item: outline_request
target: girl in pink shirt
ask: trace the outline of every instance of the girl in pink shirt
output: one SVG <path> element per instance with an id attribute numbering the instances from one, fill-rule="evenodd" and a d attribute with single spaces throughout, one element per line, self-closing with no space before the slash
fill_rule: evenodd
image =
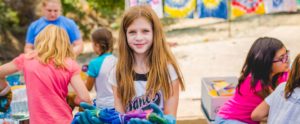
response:
<path id="1" fill-rule="evenodd" d="M 264 99 L 267 96 L 273 91 L 278 84 L 287 81 L 287 72 L 289 68 L 288 51 L 285 47 L 282 42 L 277 39 L 268 37 L 264 37 L 256 40 L 252 46 L 248 54 L 245 62 L 243 66 L 237 87 L 234 96 L 221 107 L 219 111 L 215 120 L 215 124 L 224 124 L 228 123 L 232 124 L 258 124 L 259 122 L 251 120 L 251 113 Z"/>
<path id="2" fill-rule="evenodd" d="M 78 64 L 74 60 L 75 56 L 72 50 L 69 39 L 68 35 L 65 30 L 56 26 L 52 25 L 47 25 L 38 35 L 35 40 L 35 50 L 31 52 L 26 54 L 22 54 L 14 59 L 13 61 L 6 64 L 0 67 L 0 91 L 6 87 L 7 83 L 5 80 L 5 76 L 19 71 L 23 71 L 26 85 L 28 100 L 28 105 L 30 117 L 30 124 L 42 124 L 46 123 L 53 124 L 67 124 L 71 123 L 72 117 L 72 112 L 66 101 L 66 97 L 68 92 L 68 88 L 69 82 L 73 88 L 80 99 L 85 102 L 90 102 L 90 97 L 84 83 L 81 79 L 79 74 L 80 68 Z"/>

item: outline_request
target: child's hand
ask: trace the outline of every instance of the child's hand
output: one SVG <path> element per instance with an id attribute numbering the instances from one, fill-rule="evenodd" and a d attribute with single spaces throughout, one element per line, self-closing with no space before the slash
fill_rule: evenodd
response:
<path id="1" fill-rule="evenodd" d="M 101 109 L 98 109 L 94 106 L 84 102 L 81 102 L 80 105 L 84 110 L 83 112 L 78 112 L 75 116 L 72 122 L 72 124 L 101 124 L 104 122 L 100 122 L 102 121 L 98 118 L 100 110 Z"/>
<path id="2" fill-rule="evenodd" d="M 154 123 L 167 124 L 176 124 L 176 120 L 174 116 L 170 115 L 164 115 L 163 112 L 156 104 L 152 103 L 150 104 L 150 108 L 154 109 L 153 110 L 153 113 L 149 115 L 148 120 L 149 120 Z"/>
<path id="3" fill-rule="evenodd" d="M 3 96 L 0 96 L 0 112 L 4 112 L 4 113 L 9 109 L 12 98 L 12 94 L 13 95 L 11 91 L 11 89 L 8 89 L 7 93 Z"/>

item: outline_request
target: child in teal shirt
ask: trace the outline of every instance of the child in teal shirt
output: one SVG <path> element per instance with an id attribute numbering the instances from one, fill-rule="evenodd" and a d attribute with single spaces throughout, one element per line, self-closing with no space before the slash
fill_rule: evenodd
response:
<path id="1" fill-rule="evenodd" d="M 91 36 L 93 45 L 94 52 L 99 56 L 91 60 L 88 66 L 87 74 L 88 76 L 86 85 L 88 89 L 90 91 L 95 83 L 95 88 L 97 93 L 95 102 L 97 107 L 100 108 L 110 108 L 114 107 L 113 93 L 112 90 L 111 86 L 108 82 L 108 77 L 111 70 L 114 66 L 116 62 L 116 58 L 113 54 L 112 56 L 113 46 L 113 38 L 112 34 L 108 29 L 104 28 L 99 28 L 94 31 Z"/>

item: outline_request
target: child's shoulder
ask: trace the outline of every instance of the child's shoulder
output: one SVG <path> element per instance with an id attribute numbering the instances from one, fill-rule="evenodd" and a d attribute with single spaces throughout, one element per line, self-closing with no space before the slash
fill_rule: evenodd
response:
<path id="1" fill-rule="evenodd" d="M 252 74 L 250 72 L 250 75 L 249 73 L 243 81 L 244 82 L 251 82 L 252 78 Z"/>
<path id="2" fill-rule="evenodd" d="M 90 62 L 91 63 L 98 63 L 105 60 L 107 61 L 108 60 L 116 61 L 117 58 L 112 54 L 105 54 L 101 55 L 91 59 Z"/>
<path id="3" fill-rule="evenodd" d="M 35 52 L 34 51 L 27 53 L 23 53 L 16 57 L 17 59 L 25 61 L 23 60 L 31 60 L 37 57 L 38 54 Z"/>
<path id="4" fill-rule="evenodd" d="M 173 65 L 169 63 L 167 66 L 168 71 L 171 79 L 172 81 L 177 79 L 179 74 L 178 75 L 175 69 L 174 65 Z"/>
<path id="5" fill-rule="evenodd" d="M 253 77 L 252 79 L 252 74 L 251 73 L 247 75 L 245 79 L 244 77 L 244 81 L 243 79 L 241 87 L 242 86 L 248 87 L 252 85 L 251 84 Z M 257 85 L 255 85 L 256 89 L 259 88 L 257 89 L 261 89 L 261 80 L 256 80 L 255 84 Z"/>
<path id="6" fill-rule="evenodd" d="M 80 66 L 79 66 L 78 62 L 71 58 L 66 58 L 65 61 L 66 67 L 68 71 L 72 71 L 71 72 L 80 70 Z"/>
<path id="7" fill-rule="evenodd" d="M 65 61 L 66 64 L 73 65 L 78 65 L 77 61 L 71 58 L 66 58 Z"/>
<path id="8" fill-rule="evenodd" d="M 174 65 L 173 65 L 170 63 L 168 63 L 167 66 L 168 71 L 175 71 Z"/>

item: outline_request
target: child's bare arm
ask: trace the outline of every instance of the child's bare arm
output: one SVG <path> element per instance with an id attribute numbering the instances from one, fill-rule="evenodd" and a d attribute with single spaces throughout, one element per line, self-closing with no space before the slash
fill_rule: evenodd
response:
<path id="1" fill-rule="evenodd" d="M 76 74 L 72 76 L 71 81 L 71 85 L 77 95 L 77 96 L 80 100 L 80 102 L 86 102 L 91 103 L 91 101 L 89 93 L 86 87 L 79 74 Z M 78 104 L 80 103 L 75 103 Z"/>
<path id="2" fill-rule="evenodd" d="M 83 50 L 83 44 L 82 39 L 79 39 L 73 42 L 73 52 L 78 56 Z"/>
<path id="3" fill-rule="evenodd" d="M 122 104 L 120 97 L 118 95 L 117 91 L 117 87 L 116 86 L 112 86 L 114 98 L 114 105 L 116 110 L 121 113 L 125 113 L 125 111 Z"/>
<path id="4" fill-rule="evenodd" d="M 170 114 L 174 116 L 176 119 L 178 105 L 179 97 L 179 83 L 178 78 L 176 81 L 175 79 L 172 83 L 172 90 L 170 98 L 165 102 L 164 107 L 164 114 Z"/>
<path id="5" fill-rule="evenodd" d="M 95 78 L 88 76 L 87 79 L 86 84 L 85 84 L 89 92 L 90 91 L 91 91 L 95 83 Z"/>
<path id="6" fill-rule="evenodd" d="M 251 115 L 251 119 L 255 121 L 265 121 L 268 115 L 269 110 L 269 106 L 264 100 L 260 105 L 255 108 Z"/>
<path id="7" fill-rule="evenodd" d="M 5 79 L 5 76 L 12 74 L 18 71 L 17 67 L 16 66 L 13 62 L 10 62 L 5 64 L 1 66 L 0 67 L 0 91 L 2 91 L 2 89 L 3 89 L 8 85 Z"/>

